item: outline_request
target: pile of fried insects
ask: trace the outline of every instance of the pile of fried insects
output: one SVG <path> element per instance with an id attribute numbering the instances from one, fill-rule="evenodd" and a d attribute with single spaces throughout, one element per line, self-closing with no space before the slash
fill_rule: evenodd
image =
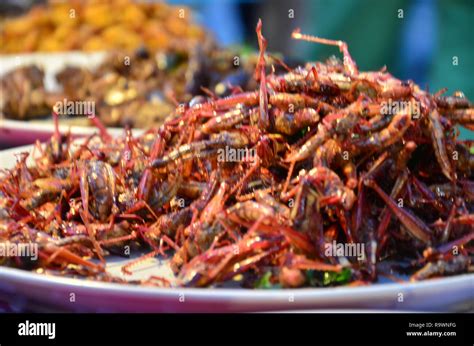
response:
<path id="1" fill-rule="evenodd" d="M 113 277 L 105 271 L 106 257 L 111 254 L 121 255 L 126 245 L 145 254 L 122 267 L 123 274 L 131 274 L 140 262 L 157 256 L 168 257 L 177 282 L 155 276 L 137 283 L 161 286 L 222 286 L 226 281 L 253 288 L 352 285 L 370 284 L 385 276 L 399 281 L 399 273 L 413 281 L 472 272 L 474 228 L 474 159 L 472 142 L 459 140 L 457 125 L 474 130 L 474 107 L 461 93 L 443 97 L 446 90 L 431 94 L 410 81 L 400 81 L 384 70 L 360 73 L 345 43 L 292 32 L 293 39 L 337 46 L 343 54 L 343 62 L 333 57 L 324 63 L 312 62 L 280 74 L 266 71 L 266 44 L 260 20 L 256 29 L 260 54 L 254 77 L 258 90 L 244 92 L 236 90 L 228 97 L 199 96 L 180 106 L 158 127 L 136 136 L 127 128 L 122 136 L 114 139 L 98 121 L 98 132 L 75 145 L 70 135 L 56 132 L 45 146 L 36 145 L 33 154 L 20 154 L 14 168 L 3 170 L 0 176 L 0 240 L 13 243 L 33 242 L 39 246 L 39 259 L 2 258 L 2 265 L 117 282 L 126 282 L 123 278 Z M 334 244 L 341 244 L 344 250 L 355 249 L 363 253 L 327 252 Z"/>

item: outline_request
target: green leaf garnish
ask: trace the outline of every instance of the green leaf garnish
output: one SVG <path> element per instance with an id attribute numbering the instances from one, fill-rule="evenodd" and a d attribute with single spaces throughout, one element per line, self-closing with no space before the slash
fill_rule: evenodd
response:
<path id="1" fill-rule="evenodd" d="M 272 274 L 270 271 L 267 271 L 255 284 L 255 288 L 267 289 L 276 287 L 270 282 L 270 281 Z"/>
<path id="2" fill-rule="evenodd" d="M 323 284 L 324 286 L 328 286 L 334 284 L 343 284 L 348 282 L 351 276 L 351 271 L 349 268 L 345 268 L 340 272 L 325 272 L 323 278 Z"/>

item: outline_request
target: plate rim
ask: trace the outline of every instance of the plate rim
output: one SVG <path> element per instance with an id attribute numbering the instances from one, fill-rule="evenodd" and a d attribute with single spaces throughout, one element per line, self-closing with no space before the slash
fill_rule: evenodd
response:
<path id="1" fill-rule="evenodd" d="M 342 295 L 349 294 L 382 294 L 397 291 L 407 291 L 416 290 L 427 288 L 431 289 L 461 284 L 470 284 L 474 286 L 474 273 L 470 273 L 440 278 L 434 278 L 422 281 L 397 283 L 398 282 L 372 284 L 363 286 L 310 287 L 299 288 L 267 289 L 225 288 L 167 287 L 157 287 L 131 284 L 123 283 L 125 284 L 96 281 L 86 279 L 65 277 L 41 274 L 19 269 L 6 267 L 0 267 L 0 273 L 1 283 L 10 278 L 26 281 L 33 280 L 42 284 L 57 284 L 68 287 L 77 286 L 90 290 L 95 289 L 104 290 L 108 292 L 148 295 L 161 295 L 168 296 L 183 293 L 189 296 L 208 296 L 211 291 L 213 296 L 220 298 L 230 297 L 247 299 L 251 296 L 259 299 L 263 297 L 275 298 L 292 294 L 301 298 L 310 297 L 317 293 L 323 296 L 329 294 L 333 297 L 335 293 Z M 470 295 L 474 298 L 474 288 Z"/>
<path id="2" fill-rule="evenodd" d="M 27 131 L 33 133 L 54 133 L 54 123 L 51 118 L 51 122 L 46 121 L 42 122 L 41 121 L 19 120 L 4 118 L 0 118 L 0 132 L 5 131 Z M 84 136 L 92 134 L 100 131 L 97 127 L 93 125 L 88 126 L 72 124 L 59 124 L 59 129 L 61 133 L 67 133 L 70 131 L 71 135 L 80 136 Z M 107 127 L 107 131 L 113 136 L 119 136 L 124 133 L 124 129 L 120 127 Z M 145 129 L 137 128 L 133 128 L 132 131 L 135 136 L 145 132 Z"/>

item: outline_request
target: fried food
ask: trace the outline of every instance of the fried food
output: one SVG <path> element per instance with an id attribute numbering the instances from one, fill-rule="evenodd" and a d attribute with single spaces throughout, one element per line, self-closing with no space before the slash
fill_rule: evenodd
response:
<path id="1" fill-rule="evenodd" d="M 35 6 L 26 14 L 17 18 L 7 19 L 1 23 L 0 32 L 0 53 L 41 52 L 51 52 L 77 50 L 88 51 L 100 51 L 114 49 L 132 51 L 143 45 L 151 50 L 172 51 L 186 51 L 198 44 L 203 42 L 205 38 L 204 30 L 193 22 L 191 10 L 184 6 L 171 6 L 164 3 L 154 3 L 137 2 L 129 0 L 90 0 L 82 1 L 72 0 L 67 2 L 52 1 L 44 6 Z"/>

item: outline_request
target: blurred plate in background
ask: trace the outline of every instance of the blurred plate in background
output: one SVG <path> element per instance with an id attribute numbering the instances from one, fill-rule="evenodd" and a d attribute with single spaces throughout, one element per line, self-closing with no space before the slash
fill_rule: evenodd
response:
<path id="1" fill-rule="evenodd" d="M 54 124 L 52 120 L 43 120 L 25 121 L 0 119 L 0 148 L 20 146 L 35 143 L 37 139 L 41 142 L 49 140 L 54 132 Z M 74 119 L 67 120 L 61 120 L 61 125 L 59 127 L 61 133 L 66 133 L 70 131 L 73 137 L 83 137 L 99 131 L 95 126 L 85 126 L 87 123 L 87 119 L 78 119 L 82 121 L 81 123 Z M 107 128 L 108 132 L 113 136 L 117 136 L 124 133 L 124 129 L 120 128 Z M 137 134 L 143 132 L 143 130 L 135 129 L 132 131 Z"/>
<path id="2" fill-rule="evenodd" d="M 55 78 L 55 75 L 66 67 L 71 66 L 89 68 L 93 69 L 99 66 L 101 62 L 103 62 L 106 56 L 105 52 L 86 53 L 78 51 L 71 51 L 73 52 L 55 53 L 29 53 L 6 55 L 0 55 L 0 77 L 13 70 L 22 66 L 35 65 L 43 69 L 45 76 L 44 82 L 46 90 L 51 92 L 59 90 L 59 86 Z"/>
<path id="3" fill-rule="evenodd" d="M 48 92 L 55 92 L 61 90 L 54 76 L 67 66 L 95 68 L 105 59 L 106 52 L 85 53 L 77 52 L 55 53 L 35 53 L 8 55 L 0 55 L 0 79 L 7 73 L 22 66 L 35 65 L 43 69 L 45 74 L 44 78 L 45 88 Z M 10 147 L 24 145 L 33 143 L 37 140 L 44 141 L 49 139 L 54 131 L 54 125 L 51 117 L 49 118 L 30 120 L 11 120 L 0 116 L 0 147 Z M 62 132 L 66 132 L 70 127 L 71 133 L 75 136 L 81 136 L 93 133 L 96 129 L 89 126 L 89 122 L 87 118 L 78 118 L 62 119 L 60 128 Z M 112 133 L 117 130 L 111 129 Z"/>

